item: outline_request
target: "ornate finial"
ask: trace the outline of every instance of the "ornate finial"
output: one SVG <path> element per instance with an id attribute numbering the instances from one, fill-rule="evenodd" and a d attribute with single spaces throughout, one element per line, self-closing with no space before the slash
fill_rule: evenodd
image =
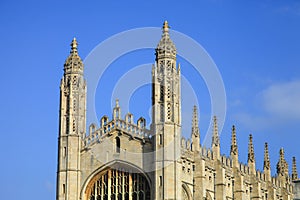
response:
<path id="1" fill-rule="evenodd" d="M 284 150 L 285 149 L 281 148 L 279 154 L 280 152 L 280 157 L 278 162 L 277 165 L 277 173 L 280 175 L 288 175 L 288 165 L 285 159 L 284 154 Z"/>
<path id="2" fill-rule="evenodd" d="M 296 163 L 296 159 L 294 156 L 292 159 L 292 180 L 295 181 L 293 180 L 298 180 L 298 176 Z"/>
<path id="3" fill-rule="evenodd" d="M 119 99 L 116 99 L 115 102 L 115 107 L 117 107 L 118 109 L 119 105 Z"/>
<path id="4" fill-rule="evenodd" d="M 169 28 L 170 28 L 167 21 L 164 21 L 163 28 L 163 33 L 168 33 L 169 32 Z"/>
<path id="5" fill-rule="evenodd" d="M 269 170 L 270 168 L 270 161 L 268 147 L 268 143 L 265 143 L 264 154 L 264 169 Z"/>
<path id="6" fill-rule="evenodd" d="M 198 112 L 197 107 L 198 106 L 194 105 L 193 112 L 192 127 L 192 134 L 198 137 L 199 135 L 198 119 Z"/>
<path id="7" fill-rule="evenodd" d="M 251 162 L 253 163 L 255 160 L 254 150 L 253 143 L 253 138 L 251 133 L 249 136 L 248 152 L 248 163 Z"/>
<path id="8" fill-rule="evenodd" d="M 212 145 L 217 146 L 219 146 L 219 142 L 218 127 L 217 118 L 215 115 L 213 118 L 213 132 Z"/>
<path id="9" fill-rule="evenodd" d="M 74 37 L 71 44 L 71 53 L 77 53 L 77 48 L 78 44 L 75 37 Z"/>
<path id="10" fill-rule="evenodd" d="M 232 127 L 232 131 L 231 146 L 231 150 L 230 152 L 235 155 L 239 154 L 238 153 L 238 150 L 236 136 L 236 130 L 234 124 Z"/>

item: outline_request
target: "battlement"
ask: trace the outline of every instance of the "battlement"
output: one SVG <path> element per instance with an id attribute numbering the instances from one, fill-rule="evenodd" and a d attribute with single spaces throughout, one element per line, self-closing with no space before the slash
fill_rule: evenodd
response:
<path id="1" fill-rule="evenodd" d="M 124 134 L 127 134 L 137 139 L 144 140 L 149 140 L 152 136 L 151 131 L 145 127 L 145 119 L 141 117 L 137 122 L 137 124 L 133 124 L 133 115 L 129 113 L 129 114 L 126 115 L 125 120 L 119 119 L 120 118 L 110 120 L 109 122 L 109 118 L 107 116 L 103 116 L 100 121 L 100 128 L 97 129 L 97 127 L 93 122 L 89 127 L 89 131 L 88 135 L 85 136 L 84 141 L 84 147 L 87 147 L 93 144 L 101 141 L 101 139 L 112 134 L 112 133 L 116 131 L 120 131 Z"/>

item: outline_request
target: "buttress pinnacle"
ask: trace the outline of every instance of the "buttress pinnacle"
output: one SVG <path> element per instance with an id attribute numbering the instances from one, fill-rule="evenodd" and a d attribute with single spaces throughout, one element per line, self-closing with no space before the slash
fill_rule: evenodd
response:
<path id="1" fill-rule="evenodd" d="M 252 134 L 250 134 L 249 137 L 248 152 L 248 164 L 249 162 L 254 163 L 255 161 L 255 156 L 254 152 L 253 139 Z"/>
<path id="2" fill-rule="evenodd" d="M 199 136 L 199 132 L 198 121 L 198 115 L 197 106 L 194 106 L 193 111 L 192 126 L 192 134 L 196 136 Z"/>
<path id="3" fill-rule="evenodd" d="M 296 159 L 297 158 L 293 157 L 292 164 L 292 180 L 295 181 L 293 180 L 298 180 L 298 175 L 296 163 Z"/>
<path id="4" fill-rule="evenodd" d="M 215 115 L 213 118 L 213 133 L 212 142 L 212 146 L 217 146 L 221 145 L 219 143 L 218 126 L 217 122 L 217 118 Z"/>
<path id="5" fill-rule="evenodd" d="M 265 170 L 269 170 L 270 168 L 270 161 L 268 147 L 268 143 L 265 143 L 264 154 L 264 168 Z"/>
<path id="6" fill-rule="evenodd" d="M 288 165 L 285 159 L 284 154 L 284 150 L 285 149 L 281 148 L 279 154 L 280 152 L 279 162 L 278 160 L 277 167 L 277 173 L 280 175 L 288 175 Z"/>
<path id="7" fill-rule="evenodd" d="M 234 125 L 232 126 L 232 130 L 231 145 L 231 154 L 237 155 L 238 153 L 238 149 L 236 135 L 236 130 Z"/>

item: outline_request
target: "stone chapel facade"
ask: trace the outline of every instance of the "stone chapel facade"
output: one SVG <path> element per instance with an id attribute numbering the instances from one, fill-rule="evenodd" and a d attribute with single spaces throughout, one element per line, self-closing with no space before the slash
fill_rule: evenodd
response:
<path id="1" fill-rule="evenodd" d="M 220 144 L 219 140 L 217 118 L 213 118 L 214 126 L 213 130 L 212 147 L 208 149 L 200 145 L 200 134 L 198 123 L 197 107 L 194 106 L 192 119 L 191 138 L 187 140 L 181 137 L 181 74 L 180 67 L 176 62 L 176 47 L 170 38 L 168 22 L 164 22 L 161 39 L 156 48 L 156 59 L 152 71 L 152 122 L 150 128 L 147 128 L 145 119 L 140 117 L 135 124 L 132 113 L 128 113 L 122 119 L 121 110 L 117 99 L 111 119 L 106 115 L 101 118 L 99 127 L 95 124 L 89 124 L 89 130 L 86 134 L 86 94 L 87 88 L 83 73 L 84 69 L 83 63 L 77 51 L 77 43 L 75 39 L 71 42 L 71 52 L 64 65 L 64 73 L 60 86 L 60 111 L 58 149 L 57 200 L 178 200 L 289 200 L 296 199 L 296 185 L 299 184 L 295 158 L 293 160 L 293 168 L 291 176 L 288 171 L 288 165 L 284 157 L 284 150 L 280 148 L 280 154 L 277 166 L 277 175 L 272 178 L 267 143 L 265 144 L 264 161 L 264 168 L 262 172 L 256 169 L 253 145 L 251 134 L 249 138 L 248 164 L 241 164 L 238 159 L 238 150 L 235 126 L 232 127 L 232 135 L 230 157 L 220 155 Z"/>

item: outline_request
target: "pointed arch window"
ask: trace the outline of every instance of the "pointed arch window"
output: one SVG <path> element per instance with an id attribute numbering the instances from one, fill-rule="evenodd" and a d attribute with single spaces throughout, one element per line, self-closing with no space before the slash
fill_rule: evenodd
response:
<path id="1" fill-rule="evenodd" d="M 95 180 L 89 184 L 89 186 L 87 189 L 87 199 L 90 200 L 129 200 L 129 198 L 133 200 L 151 200 L 149 183 L 143 175 L 139 173 L 131 173 L 124 169 L 108 169 L 107 171 L 101 172 Z"/>

